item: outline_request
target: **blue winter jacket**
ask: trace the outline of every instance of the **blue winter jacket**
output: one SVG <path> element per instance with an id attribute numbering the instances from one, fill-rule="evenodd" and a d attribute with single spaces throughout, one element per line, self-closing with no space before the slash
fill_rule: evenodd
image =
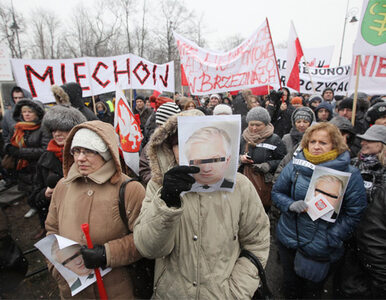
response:
<path id="1" fill-rule="evenodd" d="M 288 163 L 281 173 L 272 190 L 272 199 L 282 213 L 277 226 L 277 237 L 279 241 L 287 247 L 294 249 L 298 248 L 298 242 L 296 228 L 296 222 L 297 222 L 299 245 L 306 254 L 315 258 L 328 259 L 332 262 L 337 261 L 344 252 L 343 243 L 354 231 L 367 204 L 364 184 L 359 170 L 350 165 L 350 155 L 348 150 L 340 155 L 334 160 L 319 164 L 321 166 L 345 172 L 352 172 L 343 200 L 339 214 L 335 224 L 319 219 L 312 221 L 307 213 L 297 214 L 288 210 L 293 201 L 304 200 L 306 195 L 313 172 L 313 169 L 299 164 L 294 164 L 294 160 Z M 303 152 L 300 152 L 296 158 L 306 161 Z"/>

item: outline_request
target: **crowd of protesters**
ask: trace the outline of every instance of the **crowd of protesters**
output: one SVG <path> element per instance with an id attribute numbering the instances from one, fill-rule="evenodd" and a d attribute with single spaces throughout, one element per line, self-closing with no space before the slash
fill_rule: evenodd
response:
<path id="1" fill-rule="evenodd" d="M 87 269 L 112 267 L 112 271 L 103 278 L 109 298 L 135 298 L 135 282 L 125 267 L 143 258 L 155 259 L 153 298 L 198 298 L 251 299 L 259 285 L 258 271 L 251 257 L 266 265 L 270 247 L 270 234 L 274 235 L 283 271 L 282 285 L 285 298 L 321 298 L 326 280 L 333 278 L 335 298 L 385 298 L 386 291 L 386 96 L 358 93 L 354 111 L 354 96 L 335 96 L 332 89 L 326 88 L 322 94 L 306 95 L 291 92 L 286 87 L 263 96 L 254 96 L 250 90 L 243 90 L 234 95 L 217 93 L 202 97 L 188 97 L 183 95 L 135 96 L 132 109 L 143 135 L 141 147 L 138 176 L 124 165 L 114 133 L 114 101 L 96 101 L 94 112 L 86 106 L 79 83 L 51 87 L 57 103 L 53 107 L 44 105 L 20 87 L 14 87 L 11 92 L 11 105 L 2 117 L 1 174 L 4 189 L 14 187 L 24 194 L 31 209 L 24 214 L 26 219 L 38 215 L 41 224 L 33 238 L 37 240 L 47 235 L 58 234 L 82 245 L 87 245 L 80 225 L 89 222 L 94 248 L 83 247 L 80 254 Z M 179 166 L 177 116 L 233 115 L 241 115 L 239 167 L 233 192 L 217 191 L 206 193 L 196 192 L 186 193 L 196 181 L 192 175 L 201 172 L 197 166 Z M 351 174 L 335 223 L 319 219 L 312 221 L 307 212 L 306 195 L 315 165 Z M 49 270 L 56 281 L 62 298 L 71 298 L 71 289 L 53 265 L 49 263 Z M 120 185 L 131 177 L 137 180 L 127 184 L 124 195 L 126 222 L 122 222 L 118 205 Z M 74 297 L 98 299 L 98 290 L 93 283 Z M 222 147 L 216 142 L 222 132 L 210 132 L 206 143 Z"/>

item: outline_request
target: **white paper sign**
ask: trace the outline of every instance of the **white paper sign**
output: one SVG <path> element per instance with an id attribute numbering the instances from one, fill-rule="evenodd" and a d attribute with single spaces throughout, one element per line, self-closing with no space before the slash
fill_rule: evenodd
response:
<path id="1" fill-rule="evenodd" d="M 13 78 L 9 54 L 9 50 L 7 46 L 3 43 L 0 43 L 0 81 L 13 81 Z"/>
<path id="2" fill-rule="evenodd" d="M 192 174 L 196 181 L 193 185 L 190 191 L 195 192 L 211 192 L 219 190 L 229 191 L 233 191 L 235 183 L 239 156 L 239 149 L 241 130 L 241 115 L 221 115 L 217 116 L 178 116 L 178 123 L 179 165 L 196 166 L 200 168 L 200 172 L 196 174 Z"/>
<path id="3" fill-rule="evenodd" d="M 334 208 L 323 194 L 319 194 L 315 196 L 307 203 L 308 207 L 307 212 L 313 221 L 317 220 L 319 218 L 329 212 L 333 210 L 334 210 Z"/>
<path id="4" fill-rule="evenodd" d="M 84 265 L 83 259 L 80 251 L 81 245 L 69 239 L 53 234 L 54 235 L 49 235 L 37 242 L 34 246 L 41 251 L 44 256 L 50 261 L 67 282 L 71 291 L 71 296 L 75 295 L 92 284 L 97 280 L 93 269 L 87 269 Z M 104 269 L 99 268 L 102 277 L 112 270 L 110 268 Z"/>

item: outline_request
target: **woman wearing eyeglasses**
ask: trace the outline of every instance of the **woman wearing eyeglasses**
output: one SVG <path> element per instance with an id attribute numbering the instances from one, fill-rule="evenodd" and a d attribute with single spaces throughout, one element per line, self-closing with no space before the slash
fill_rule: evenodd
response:
<path id="1" fill-rule="evenodd" d="M 67 138 L 63 153 L 63 172 L 64 178 L 59 181 L 54 190 L 46 222 L 47 234 L 57 234 L 75 241 L 82 245 L 86 245 L 86 240 L 80 226 L 85 223 L 89 223 L 91 239 L 94 245 L 93 250 L 83 246 L 81 252 L 85 265 L 88 269 L 111 267 L 112 271 L 103 277 L 104 284 L 109 298 L 115 298 L 130 299 L 134 298 L 132 282 L 127 271 L 126 266 L 136 261 L 141 257 L 134 244 L 132 233 L 128 235 L 127 228 L 120 217 L 118 203 L 120 185 L 129 178 L 122 173 L 116 136 L 113 127 L 109 124 L 99 121 L 90 121 L 78 125 L 71 130 Z M 139 182 L 129 182 L 125 190 L 125 205 L 129 228 L 132 232 L 134 223 L 139 213 L 145 193 L 144 189 Z M 62 299 L 71 297 L 70 288 L 54 267 L 50 266 L 50 270 L 53 276 L 57 280 Z M 95 299 L 100 297 L 95 283 L 74 296 L 77 298 Z"/>
<path id="2" fill-rule="evenodd" d="M 288 163 L 281 173 L 272 190 L 272 200 L 282 213 L 277 226 L 277 241 L 281 263 L 283 268 L 284 294 L 285 298 L 320 298 L 324 284 L 328 277 L 336 268 L 338 261 L 342 257 L 344 250 L 343 242 L 348 239 L 355 229 L 366 206 L 366 196 L 362 178 L 358 169 L 350 166 L 350 153 L 338 128 L 330 123 L 319 123 L 307 129 L 301 141 L 301 150 L 292 161 Z M 344 172 L 350 172 L 351 176 L 343 198 L 340 210 L 335 222 L 328 222 L 320 218 L 313 221 L 307 213 L 308 204 L 304 201 L 313 174 L 313 170 L 316 165 Z M 318 186 L 328 198 L 335 195 L 332 183 Z"/>

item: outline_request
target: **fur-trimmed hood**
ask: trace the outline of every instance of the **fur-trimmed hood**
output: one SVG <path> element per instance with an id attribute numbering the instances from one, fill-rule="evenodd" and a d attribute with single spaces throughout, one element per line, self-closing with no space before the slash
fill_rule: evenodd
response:
<path id="1" fill-rule="evenodd" d="M 61 86 L 53 85 L 51 89 L 53 93 L 57 104 L 63 105 L 66 106 L 71 106 L 71 105 L 79 109 L 80 108 L 84 106 L 84 104 L 82 100 L 82 89 L 81 87 L 78 83 L 72 82 L 65 84 Z"/>
<path id="2" fill-rule="evenodd" d="M 56 130 L 64 131 L 68 132 L 75 126 L 79 124 L 87 121 L 87 120 L 80 111 L 74 108 L 60 105 L 56 105 L 48 110 L 44 116 L 42 123 L 43 129 L 50 133 Z"/>
<path id="3" fill-rule="evenodd" d="M 149 159 L 149 163 L 151 170 L 152 176 L 151 180 L 157 183 L 157 184 L 162 185 L 164 173 L 177 164 L 171 146 L 167 142 L 168 138 L 173 135 L 177 133 L 177 116 L 204 116 L 205 114 L 195 108 L 194 110 L 190 110 L 184 111 L 174 116 L 172 116 L 167 120 L 165 124 L 157 128 L 151 137 L 147 150 L 147 155 Z"/>
<path id="4" fill-rule="evenodd" d="M 73 157 L 70 153 L 71 146 L 73 138 L 76 132 L 82 128 L 86 128 L 95 132 L 101 137 L 108 147 L 115 165 L 116 172 L 110 179 L 111 184 L 115 184 L 121 179 L 121 175 L 122 171 L 119 157 L 119 153 L 117 139 L 112 125 L 101 121 L 89 121 L 80 124 L 74 127 L 70 132 L 68 136 L 64 147 L 63 156 L 63 174 L 66 179 L 70 169 L 70 168 L 74 161 Z"/>
<path id="5" fill-rule="evenodd" d="M 23 106 L 28 106 L 32 108 L 36 113 L 38 117 L 38 118 L 40 122 L 43 118 L 45 111 L 43 103 L 38 100 L 21 99 L 17 104 L 16 102 L 15 108 L 13 114 L 13 118 L 16 122 L 23 121 L 21 115 L 21 110 Z"/>

